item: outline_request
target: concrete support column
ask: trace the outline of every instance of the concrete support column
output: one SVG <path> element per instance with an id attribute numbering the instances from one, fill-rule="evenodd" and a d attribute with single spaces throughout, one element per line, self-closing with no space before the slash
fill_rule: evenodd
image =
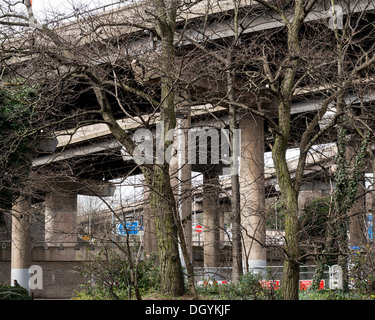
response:
<path id="1" fill-rule="evenodd" d="M 219 267 L 220 259 L 220 232 L 219 209 L 219 192 L 220 188 L 219 181 L 219 176 L 218 172 L 212 171 L 205 171 L 203 174 L 203 223 L 204 249 L 204 268 L 215 268 Z"/>
<path id="2" fill-rule="evenodd" d="M 221 212 L 219 214 L 219 233 L 220 241 L 224 242 L 226 240 L 225 225 L 225 212 L 224 210 L 220 210 Z"/>
<path id="3" fill-rule="evenodd" d="M 301 214 L 304 212 L 305 208 L 305 206 L 314 200 L 323 196 L 321 190 L 300 190 L 298 197 L 298 202 L 300 214 Z"/>
<path id="4" fill-rule="evenodd" d="M 145 182 L 144 185 L 144 196 L 143 215 L 144 237 L 144 251 L 146 255 L 157 252 L 158 250 L 156 232 L 155 223 L 151 210 L 149 200 L 150 191 Z"/>
<path id="5" fill-rule="evenodd" d="M 180 207 L 185 239 L 190 259 L 192 259 L 192 201 L 191 178 L 191 169 L 186 167 L 186 170 L 182 170 L 181 181 L 182 179 L 181 197 L 180 201 L 181 201 Z M 189 166 L 191 165 L 186 165 Z"/>
<path id="6" fill-rule="evenodd" d="M 75 246 L 77 242 L 77 194 L 75 193 L 51 191 L 46 193 L 45 200 L 45 240 L 48 245 L 62 246 Z"/>
<path id="7" fill-rule="evenodd" d="M 264 128 L 263 119 L 253 116 L 249 116 L 242 119 L 239 126 L 241 133 L 241 149 L 240 172 L 240 190 L 241 212 L 241 224 L 243 232 L 243 271 L 264 271 L 266 266 L 266 260 L 267 256 L 265 246 L 266 239 L 265 218 L 265 193 L 264 170 Z"/>
<path id="8" fill-rule="evenodd" d="M 183 224 L 184 235 L 190 259 L 192 259 L 192 198 L 191 175 L 191 165 L 188 161 L 188 131 L 191 126 L 191 116 L 188 108 L 182 107 L 179 113 L 181 116 L 176 120 L 178 121 L 176 134 L 174 143 L 177 151 L 174 158 L 170 163 L 170 169 L 171 183 L 174 193 L 178 212 L 180 213 L 180 217 Z"/>
<path id="9" fill-rule="evenodd" d="M 188 161 L 188 131 L 191 126 L 191 116 L 187 113 L 184 118 L 180 119 L 180 128 L 182 136 L 179 138 L 184 139 L 185 152 L 182 152 L 180 159 L 180 177 L 181 181 L 180 196 L 180 211 L 184 229 L 184 234 L 188 252 L 191 260 L 192 258 L 192 196 L 191 173 L 192 175 L 191 165 Z"/>
<path id="10" fill-rule="evenodd" d="M 11 258 L 11 284 L 12 286 L 15 279 L 23 287 L 29 290 L 29 270 L 31 263 L 31 205 L 29 200 L 22 196 L 20 196 L 14 205 L 12 211 L 12 235 Z"/>

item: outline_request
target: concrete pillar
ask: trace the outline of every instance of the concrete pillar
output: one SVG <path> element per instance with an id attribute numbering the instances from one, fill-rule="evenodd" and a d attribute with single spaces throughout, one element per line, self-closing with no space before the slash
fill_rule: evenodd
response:
<path id="1" fill-rule="evenodd" d="M 225 227 L 225 212 L 224 210 L 220 210 L 219 215 L 219 233 L 220 241 L 223 242 L 226 240 Z"/>
<path id="2" fill-rule="evenodd" d="M 321 190 L 300 190 L 298 197 L 298 201 L 300 212 L 300 214 L 302 214 L 304 210 L 306 205 L 310 203 L 312 201 L 323 196 Z"/>
<path id="3" fill-rule="evenodd" d="M 12 235 L 11 258 L 11 284 L 12 286 L 15 279 L 23 287 L 29 290 L 29 270 L 31 263 L 31 205 L 29 200 L 22 196 L 20 196 L 14 205 L 12 211 Z"/>
<path id="4" fill-rule="evenodd" d="M 180 177 L 181 181 L 180 196 L 180 208 L 181 218 L 183 222 L 184 230 L 184 234 L 188 252 L 191 260 L 192 258 L 192 201 L 191 168 L 191 164 L 187 162 L 188 156 L 188 131 L 191 126 L 191 118 L 190 114 L 186 114 L 184 118 L 179 120 L 180 122 L 180 128 L 182 135 L 181 139 L 184 139 L 185 152 L 182 153 L 180 159 L 181 166 L 180 167 Z"/>
<path id="5" fill-rule="evenodd" d="M 144 251 L 146 255 L 153 253 L 158 251 L 155 224 L 154 217 L 153 219 L 149 201 L 149 199 L 150 191 L 145 182 L 144 187 L 144 196 L 143 215 L 144 237 L 143 236 L 144 246 Z"/>
<path id="6" fill-rule="evenodd" d="M 177 150 L 174 160 L 170 162 L 170 169 L 171 183 L 175 197 L 177 206 L 183 226 L 185 240 L 190 259 L 192 259 L 192 203 L 191 170 L 191 165 L 188 161 L 188 131 L 191 126 L 191 117 L 188 108 L 182 108 L 181 117 L 178 119 L 177 130 L 174 142 Z"/>
<path id="7" fill-rule="evenodd" d="M 253 116 L 249 116 L 241 119 L 239 127 L 241 131 L 241 149 L 240 172 L 240 190 L 241 212 L 241 224 L 243 232 L 243 269 L 245 273 L 249 267 L 249 271 L 264 271 L 266 266 L 266 250 L 264 246 L 266 240 L 265 217 L 265 193 L 264 170 L 264 128 L 263 119 Z"/>
<path id="8" fill-rule="evenodd" d="M 204 250 L 204 266 L 206 269 L 219 267 L 220 259 L 220 250 L 219 205 L 219 192 L 220 188 L 219 181 L 219 176 L 218 172 L 212 171 L 205 171 L 203 174 L 203 224 Z"/>
<path id="9" fill-rule="evenodd" d="M 48 245 L 62 246 L 75 246 L 77 242 L 77 194 L 75 193 L 52 191 L 46 193 L 45 200 L 45 240 Z"/>

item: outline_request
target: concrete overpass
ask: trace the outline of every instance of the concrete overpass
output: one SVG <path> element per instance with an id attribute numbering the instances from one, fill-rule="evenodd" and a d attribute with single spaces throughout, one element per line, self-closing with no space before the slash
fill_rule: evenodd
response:
<path id="1" fill-rule="evenodd" d="M 93 194 L 110 195 L 113 190 L 110 185 L 102 182 L 103 175 L 106 182 L 113 178 L 125 175 L 135 167 L 132 160 L 126 153 L 121 152 L 122 146 L 112 139 L 106 124 L 96 124 L 79 128 L 69 129 L 55 133 L 51 142 L 53 152 L 49 154 L 42 154 L 34 159 L 33 164 L 35 170 L 61 164 L 68 161 L 75 162 L 79 159 L 79 167 L 92 165 L 93 175 L 100 175 L 97 188 L 88 188 L 84 181 L 78 182 L 64 181 L 56 191 L 45 193 L 46 211 L 46 240 L 57 243 L 75 243 L 76 233 L 76 194 Z M 261 243 L 265 243 L 265 231 L 262 227 L 260 234 L 258 226 L 262 224 L 262 218 L 256 212 L 263 208 L 265 200 L 264 187 L 266 178 L 264 168 L 264 134 L 265 130 L 263 120 L 257 117 L 246 117 L 240 124 L 242 142 L 241 149 L 241 158 L 242 194 L 250 197 L 243 196 L 241 200 L 244 211 L 244 226 L 248 234 L 260 242 L 249 241 L 248 263 L 251 269 L 265 268 L 266 264 L 266 253 Z M 26 273 L 30 258 L 25 258 L 24 253 L 31 249 L 22 245 L 28 242 L 29 235 L 18 236 L 23 232 L 16 233 L 18 227 L 20 231 L 26 227 L 18 224 L 15 218 L 13 233 L 13 249 L 14 257 L 11 268 L 16 272 L 11 276 L 21 279 L 28 279 Z M 185 123 L 188 127 L 213 125 L 220 128 L 222 124 L 215 123 L 214 119 L 207 119 L 208 115 L 218 114 L 224 125 L 227 121 L 225 107 L 206 105 L 192 108 L 191 123 Z M 233 36 L 233 29 L 229 26 L 231 21 L 224 22 L 212 24 L 203 30 L 195 29 L 187 30 L 186 34 L 195 41 L 200 41 L 207 36 L 213 40 Z M 283 25 L 276 16 L 271 13 L 263 17 L 248 16 L 244 23 L 244 34 L 278 27 Z M 153 40 L 149 35 L 145 36 L 134 41 L 133 45 L 126 48 L 136 56 L 140 56 L 159 49 L 151 44 Z M 210 269 L 216 267 L 217 261 L 214 253 L 217 248 L 217 232 L 213 230 L 208 241 L 213 244 L 207 247 L 205 266 Z M 296 102 L 292 108 L 292 113 L 296 115 L 306 112 L 315 113 L 319 108 L 319 101 Z M 138 117 L 118 119 L 124 130 L 134 131 L 141 128 L 141 121 Z M 129 8 L 101 14 L 102 21 L 113 20 L 123 18 L 123 14 L 130 14 Z M 77 24 L 74 22 L 61 27 L 60 31 L 71 39 L 77 36 Z M 207 223 L 217 224 L 218 214 L 211 202 L 206 209 Z M 309 15 L 307 21 L 329 17 L 326 8 L 320 8 Z M 189 19 L 200 17 L 206 12 L 201 6 L 195 12 L 192 8 L 188 15 Z M 229 1 L 222 1 L 223 6 L 214 8 L 212 14 L 219 12 L 233 9 L 229 5 Z M 25 201 L 14 207 L 14 213 L 28 211 L 28 205 Z M 312 88 L 300 88 L 295 95 L 311 92 Z M 126 28 L 120 31 L 126 33 L 140 31 L 136 28 Z M 211 184 L 215 184 L 218 171 L 214 177 L 207 177 Z M 187 201 L 186 214 L 191 214 L 191 205 Z M 96 164 L 99 155 L 103 155 L 107 158 Z M 252 203 L 258 203 L 258 208 L 248 206 L 251 198 Z M 47 185 L 56 187 L 55 181 L 49 181 Z M 355 6 L 355 10 L 363 10 L 362 6 Z M 152 120 L 156 126 L 158 120 L 156 116 Z M 66 194 L 65 198 L 61 199 L 62 189 Z M 151 240 L 150 251 L 154 249 L 154 244 Z M 191 172 L 185 171 L 184 173 L 191 176 Z M 92 37 L 86 41 L 96 41 Z M 200 122 L 201 118 L 206 118 L 204 122 Z M 108 155 L 109 150 L 115 152 Z M 319 90 L 326 89 L 323 85 Z M 369 96 L 369 102 L 374 99 Z M 96 63 L 108 62 L 104 60 Z M 82 45 L 85 41 L 81 39 Z"/>

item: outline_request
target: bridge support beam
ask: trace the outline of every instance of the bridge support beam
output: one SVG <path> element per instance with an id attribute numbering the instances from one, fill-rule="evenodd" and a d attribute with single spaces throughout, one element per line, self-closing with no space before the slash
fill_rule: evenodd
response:
<path id="1" fill-rule="evenodd" d="M 45 198 L 45 240 L 47 245 L 64 246 L 75 246 L 77 242 L 77 193 L 73 192 L 53 190 L 54 191 L 47 192 Z"/>
<path id="2" fill-rule="evenodd" d="M 243 268 L 244 272 L 249 271 L 260 272 L 265 271 L 267 256 L 265 246 L 266 241 L 265 218 L 265 192 L 264 169 L 264 126 L 263 119 L 251 115 L 242 119 L 239 126 L 241 133 L 241 153 L 240 176 L 241 225 L 243 232 Z"/>
<path id="3" fill-rule="evenodd" d="M 11 284 L 12 286 L 15 279 L 23 287 L 29 291 L 29 270 L 31 263 L 31 205 L 29 200 L 25 196 L 21 196 L 15 201 L 17 202 L 13 205 L 12 214 L 12 235 L 11 258 Z"/>
<path id="4" fill-rule="evenodd" d="M 184 101 L 180 96 L 178 100 L 180 104 L 176 111 L 178 118 L 177 131 L 174 137 L 174 142 L 177 152 L 170 164 L 170 170 L 171 184 L 175 197 L 178 212 L 179 212 L 183 227 L 184 236 L 190 261 L 192 261 L 192 200 L 191 177 L 192 167 L 188 160 L 188 131 L 191 127 L 191 121 L 190 108 L 184 106 Z M 186 265 L 181 251 L 180 249 L 180 254 L 182 261 L 182 265 Z"/>
<path id="5" fill-rule="evenodd" d="M 219 193 L 220 189 L 219 178 L 219 173 L 214 170 L 208 170 L 203 172 L 203 225 L 204 247 L 204 264 L 205 272 L 210 274 L 210 270 L 216 271 L 213 268 L 219 267 L 220 259 L 220 232 L 219 225 L 220 221 L 219 216 Z"/>
<path id="6" fill-rule="evenodd" d="M 183 134 L 181 139 L 184 139 L 185 151 L 180 158 L 181 165 L 180 166 L 181 173 L 180 174 L 181 183 L 180 194 L 180 206 L 181 218 L 183 223 L 185 240 L 190 259 L 192 261 L 192 197 L 192 186 L 191 182 L 192 176 L 192 167 L 188 160 L 188 131 L 191 127 L 191 118 L 190 113 L 185 115 L 185 118 L 180 120 L 180 129 Z"/>

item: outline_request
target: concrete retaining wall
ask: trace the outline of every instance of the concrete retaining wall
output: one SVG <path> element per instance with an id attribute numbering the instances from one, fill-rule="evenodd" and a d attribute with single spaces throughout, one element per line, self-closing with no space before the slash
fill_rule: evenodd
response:
<path id="1" fill-rule="evenodd" d="M 82 265 L 84 259 L 89 257 L 91 250 L 84 248 L 77 250 L 71 247 L 62 249 L 51 247 L 47 249 L 43 249 L 43 247 L 35 247 L 32 251 L 31 265 L 36 265 L 41 267 L 42 273 L 42 289 L 38 289 L 32 290 L 34 298 L 61 299 L 70 299 L 74 294 L 74 290 L 77 290 L 81 284 L 85 283 L 88 279 L 80 275 L 76 268 L 78 266 Z M 10 248 L 4 249 L 0 249 L 0 283 L 9 285 L 11 277 Z"/>

